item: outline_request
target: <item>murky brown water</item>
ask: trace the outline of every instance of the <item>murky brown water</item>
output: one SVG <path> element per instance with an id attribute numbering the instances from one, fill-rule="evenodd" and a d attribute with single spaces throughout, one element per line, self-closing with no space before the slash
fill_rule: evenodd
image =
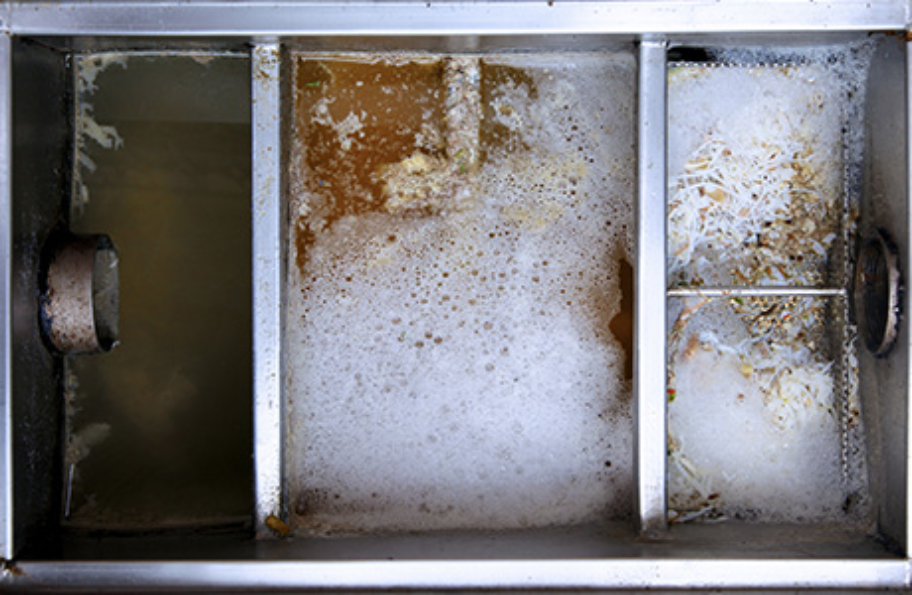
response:
<path id="1" fill-rule="evenodd" d="M 97 167 L 94 173 L 83 170 L 83 179 L 90 194 L 84 213 L 73 218 L 76 231 L 109 233 L 119 250 L 121 289 L 121 343 L 109 354 L 72 359 L 79 385 L 73 431 L 92 423 L 109 424 L 110 433 L 78 466 L 71 520 L 74 525 L 125 527 L 216 522 L 250 514 L 252 507 L 252 433 L 249 70 L 247 59 L 194 60 L 188 57 L 130 57 L 125 68 L 112 63 L 96 79 L 97 90 L 89 97 L 97 123 L 114 126 L 124 143 L 120 150 L 103 149 L 90 140 L 85 147 Z"/>

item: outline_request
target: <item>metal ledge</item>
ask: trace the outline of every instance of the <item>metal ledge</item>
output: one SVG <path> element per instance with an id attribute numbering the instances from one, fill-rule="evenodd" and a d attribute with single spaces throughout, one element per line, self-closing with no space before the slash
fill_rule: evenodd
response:
<path id="1" fill-rule="evenodd" d="M 707 1 L 659 1 L 637 0 L 628 2 L 530 1 L 487 3 L 445 1 L 403 2 L 328 2 L 256 1 L 160 2 L 119 0 L 94 2 L 63 1 L 14 2 L 3 5 L 9 13 L 2 25 L 15 35 L 103 35 L 222 36 L 375 35 L 476 35 L 632 33 L 777 32 L 904 30 L 908 21 L 905 2 L 890 0 L 827 2 L 784 0 L 761 2 L 747 0 Z"/>
<path id="2" fill-rule="evenodd" d="M 332 590 L 374 589 L 533 589 L 564 590 L 622 588 L 798 588 L 812 586 L 818 588 L 900 588 L 907 585 L 908 565 L 903 561 L 863 560 L 710 560 L 703 559 L 648 560 L 626 559 L 622 560 L 452 561 L 279 562 L 267 561 L 120 563 L 89 562 L 55 563 L 26 563 L 16 566 L 15 588 L 40 590 L 56 585 L 66 585 L 68 589 L 188 589 L 199 590 L 250 589 L 309 589 Z M 9 576 L 0 585 L 11 585 Z"/>

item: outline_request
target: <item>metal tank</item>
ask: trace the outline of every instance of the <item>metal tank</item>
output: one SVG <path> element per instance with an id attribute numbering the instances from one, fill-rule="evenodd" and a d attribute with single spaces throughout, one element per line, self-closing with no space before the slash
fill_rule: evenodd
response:
<path id="1" fill-rule="evenodd" d="M 910 589 L 909 346 L 909 5 L 896 1 L 788 2 L 4 2 L 0 14 L 0 254 L 0 337 L 0 553 L 3 590 L 361 590 Z M 742 189 L 746 207 L 725 211 Z"/>

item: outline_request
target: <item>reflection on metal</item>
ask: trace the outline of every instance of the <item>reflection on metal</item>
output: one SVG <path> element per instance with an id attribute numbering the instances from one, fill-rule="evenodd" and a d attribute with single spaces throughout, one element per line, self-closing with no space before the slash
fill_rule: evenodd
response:
<path id="1" fill-rule="evenodd" d="M 45 0 L 12 2 L 8 25 L 15 34 L 132 35 L 241 35 L 246 36 L 362 34 L 411 35 L 433 34 L 484 35 L 528 33 L 649 33 L 767 31 L 866 31 L 904 28 L 907 19 L 903 1 L 859 1 L 821 2 L 806 0 L 695 2 L 684 0 L 637 0 L 626 2 L 563 2 L 529 1 L 476 3 L 472 2 L 360 2 L 355 10 L 349 1 L 311 3 L 242 1 L 187 2 L 121 1 L 91 2 Z"/>
<path id="2" fill-rule="evenodd" d="M 898 489 L 904 496 L 899 505 L 897 518 L 902 519 L 902 546 L 907 560 L 912 558 L 912 507 L 912 459 L 909 455 L 912 442 L 912 392 L 908 383 L 901 385 L 903 390 L 897 390 L 894 398 L 902 405 L 899 409 L 902 413 L 898 422 L 900 429 L 894 444 L 904 444 L 904 449 L 896 448 L 894 456 L 899 462 L 896 468 L 903 471 L 896 476 L 904 475 L 904 481 L 900 484 L 897 479 Z M 908 72 L 912 61 L 912 43 L 905 43 L 905 61 L 904 65 L 905 83 L 905 168 L 901 180 L 905 182 L 904 186 L 897 194 L 905 197 L 899 202 L 906 219 L 898 228 L 905 231 L 905 238 L 900 240 L 905 247 L 905 279 L 912 279 L 912 272 L 909 267 L 912 260 L 909 253 L 910 217 L 909 204 L 912 199 L 912 75 Z M 909 367 L 909 344 L 901 351 L 904 360 L 899 368 L 905 372 L 905 377 L 900 380 L 908 382 Z M 912 561 L 910 561 L 906 580 L 906 588 L 912 586 Z M 910 312 L 908 293 L 904 298 L 905 311 Z M 890 123 L 894 122 L 887 111 L 883 119 Z"/>
<path id="3" fill-rule="evenodd" d="M 280 52 L 278 43 L 266 43 L 255 46 L 252 53 L 253 159 L 253 195 L 252 199 L 254 306 L 254 439 L 256 515 L 257 534 L 262 537 L 273 535 L 265 523 L 271 515 L 282 517 L 282 406 L 281 391 L 282 257 L 282 232 L 283 212 L 281 197 Z"/>
<path id="4" fill-rule="evenodd" d="M 855 279 L 855 310 L 860 333 L 867 349 L 877 357 L 884 357 L 890 352 L 897 337 L 901 313 L 902 283 L 897 248 L 882 229 L 875 236 L 869 239 L 862 245 L 858 258 Z"/>
<path id="5" fill-rule="evenodd" d="M 437 589 L 460 590 L 497 588 L 507 590 L 569 590 L 655 588 L 723 589 L 749 585 L 755 588 L 793 588 L 810 585 L 820 588 L 838 588 L 849 584 L 856 589 L 903 586 L 906 579 L 907 563 L 901 560 L 863 560 L 806 559 L 801 561 L 769 559 L 678 559 L 560 560 L 432 560 L 334 561 L 315 561 L 125 562 L 22 563 L 21 586 L 65 585 L 69 589 L 132 589 L 138 586 L 153 590 L 168 588 L 195 590 L 243 589 L 262 590 L 267 587 L 280 590 L 306 589 L 427 590 Z"/>
<path id="6" fill-rule="evenodd" d="M 0 35 L 0 312 L 0 411 L 0 484 L 3 488 L 0 492 L 0 559 L 11 559 L 14 553 L 13 534 L 13 519 L 12 386 L 12 321 L 10 316 L 12 304 L 10 283 L 12 270 L 12 182 L 11 177 L 12 149 L 12 56 L 11 39 L 9 35 Z"/>
<path id="7" fill-rule="evenodd" d="M 117 253 L 109 237 L 102 235 L 65 238 L 50 248 L 50 258 L 46 274 L 42 305 L 43 329 L 48 339 L 59 353 L 70 355 L 96 353 L 110 350 L 116 343 L 118 335 L 118 320 L 119 298 Z"/>
<path id="8" fill-rule="evenodd" d="M 64 515 L 65 519 L 69 520 L 71 516 L 71 511 L 75 474 L 75 464 L 70 463 L 67 468 L 67 476 L 65 488 L 65 492 Z"/>
<path id="9" fill-rule="evenodd" d="M 806 297 L 838 297 L 845 296 L 847 292 L 844 288 L 821 288 L 799 287 L 765 286 L 754 286 L 752 287 L 710 287 L 672 288 L 667 291 L 667 296 L 676 298 L 693 297 L 718 298 L 735 297 L 774 297 L 783 296 Z"/>
<path id="10" fill-rule="evenodd" d="M 638 184 L 637 207 L 635 303 L 634 404 L 637 481 L 637 508 L 641 532 L 647 535 L 664 531 L 667 525 L 666 502 L 666 380 L 664 371 L 666 364 L 666 255 L 666 102 L 666 45 L 663 41 L 642 41 L 640 48 L 639 73 Z"/>

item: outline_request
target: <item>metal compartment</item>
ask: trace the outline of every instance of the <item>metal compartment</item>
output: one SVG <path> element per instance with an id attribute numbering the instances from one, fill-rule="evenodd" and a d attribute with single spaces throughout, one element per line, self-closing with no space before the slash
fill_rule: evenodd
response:
<path id="1" fill-rule="evenodd" d="M 775 9 L 747 3 L 721 6 L 635 3 L 362 6 L 356 16 L 347 5 L 280 5 L 268 10 L 255 4 L 9 4 L 0 53 L 4 87 L 2 219 L 6 233 L 4 357 L 3 497 L 0 517 L 5 587 L 13 590 L 59 588 L 499 589 L 724 588 L 909 588 L 908 329 L 902 320 L 893 349 L 880 358 L 859 346 L 857 388 L 863 416 L 867 508 L 858 518 L 786 523 L 731 519 L 721 523 L 669 524 L 666 365 L 673 350 L 668 331 L 677 303 L 689 292 L 725 301 L 734 295 L 729 287 L 670 287 L 666 270 L 669 115 L 668 67 L 679 59 L 700 60 L 713 48 L 846 48 L 866 43 L 872 48 L 863 121 L 854 123 L 864 138 L 857 185 L 849 188 L 858 204 L 857 237 L 869 238 L 882 228 L 893 241 L 904 278 L 908 279 L 908 86 L 905 6 L 899 3 L 849 3 L 824 7 L 811 3 L 788 3 Z M 295 506 L 295 486 L 284 483 L 289 462 L 287 375 L 296 352 L 286 344 L 295 227 L 289 211 L 293 57 L 396 51 L 438 56 L 484 56 L 614 52 L 627 56 L 636 71 L 628 86 L 636 175 L 628 205 L 635 208 L 634 309 L 630 515 L 498 530 L 452 525 L 447 530 L 287 536 Z M 155 518 L 139 526 L 74 526 L 66 521 L 67 479 L 63 358 L 48 351 L 40 335 L 37 293 L 45 239 L 66 220 L 73 176 L 74 70 L 80 56 L 96 56 L 119 51 L 154 63 L 153 56 L 183 56 L 187 64 L 217 55 L 249 62 L 250 148 L 250 289 L 252 293 L 252 389 L 249 405 L 252 441 L 237 433 L 254 461 L 254 484 L 231 488 L 248 494 L 253 513 L 236 519 L 234 511 L 176 526 Z M 834 273 L 819 295 L 792 286 L 792 293 L 825 301 L 834 354 L 845 348 L 854 280 Z M 202 493 L 219 498 L 219 484 L 200 481 Z M 209 100 L 205 97 L 187 120 L 199 123 Z M 858 253 L 847 241 L 848 259 Z M 833 270 L 852 270 L 842 261 Z"/>

